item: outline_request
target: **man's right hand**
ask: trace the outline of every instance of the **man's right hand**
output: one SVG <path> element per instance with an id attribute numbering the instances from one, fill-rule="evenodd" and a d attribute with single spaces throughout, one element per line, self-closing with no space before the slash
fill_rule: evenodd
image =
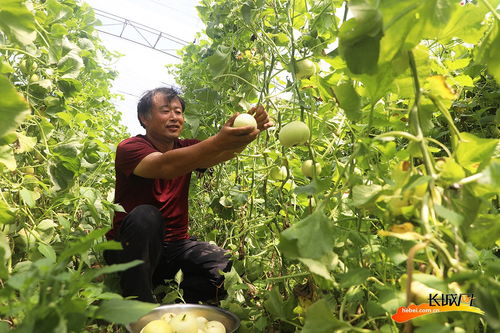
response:
<path id="1" fill-rule="evenodd" d="M 218 149 L 225 151 L 240 152 L 250 143 L 257 137 L 260 132 L 260 130 L 251 126 L 241 127 L 232 127 L 235 119 L 240 113 L 235 113 L 224 125 L 220 131 L 213 137 L 214 141 Z"/>

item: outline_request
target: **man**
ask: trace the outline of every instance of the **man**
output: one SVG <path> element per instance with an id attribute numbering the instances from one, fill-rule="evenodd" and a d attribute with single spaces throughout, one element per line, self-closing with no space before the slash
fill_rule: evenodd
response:
<path id="1" fill-rule="evenodd" d="M 191 171 L 209 168 L 232 158 L 256 138 L 260 131 L 271 126 L 267 114 L 261 106 L 250 109 L 257 122 L 258 128 L 249 127 L 233 128 L 232 124 L 237 115 L 233 115 L 216 135 L 202 141 L 191 139 L 179 139 L 184 123 L 184 101 L 173 88 L 158 88 L 145 92 L 138 104 L 138 118 L 147 135 L 139 135 L 122 141 L 117 148 L 115 165 L 116 175 L 115 202 L 121 204 L 126 212 L 115 213 L 112 230 L 108 232 L 107 237 L 121 242 L 123 249 L 118 251 L 105 251 L 104 256 L 108 264 L 123 263 L 138 259 L 144 262 L 121 273 L 120 282 L 123 296 L 133 296 L 142 301 L 157 302 L 151 290 L 166 279 L 172 279 L 178 270 L 182 269 L 184 278 L 181 284 L 184 301 L 192 303 L 214 299 L 222 289 L 223 279 L 219 271 L 228 272 L 232 265 L 226 251 L 214 245 L 191 238 L 188 233 L 188 194 Z"/>

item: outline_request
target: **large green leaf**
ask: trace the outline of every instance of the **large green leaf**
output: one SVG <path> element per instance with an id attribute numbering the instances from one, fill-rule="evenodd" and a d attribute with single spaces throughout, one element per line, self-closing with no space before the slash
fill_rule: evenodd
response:
<path id="1" fill-rule="evenodd" d="M 391 61 L 396 54 L 412 49 L 415 46 L 424 38 L 435 38 L 439 31 L 446 25 L 457 6 L 457 2 L 453 0 L 429 0 L 425 1 L 403 0 L 388 0 L 380 2 L 380 10 L 384 18 L 384 35 L 381 41 L 381 49 L 380 54 L 381 62 Z"/>
<path id="2" fill-rule="evenodd" d="M 83 253 L 91 248 L 95 241 L 99 239 L 104 236 L 104 235 L 108 230 L 104 228 L 100 229 L 95 229 L 85 236 L 76 242 L 67 245 L 63 252 L 60 254 L 59 259 L 60 262 L 63 262 L 69 258 L 74 255 Z"/>
<path id="3" fill-rule="evenodd" d="M 106 266 L 102 268 L 89 271 L 86 275 L 86 277 L 89 281 L 96 277 L 104 274 L 108 274 L 123 271 L 135 266 L 136 266 L 142 263 L 142 260 L 133 260 L 133 261 L 121 264 L 117 264 Z"/>
<path id="4" fill-rule="evenodd" d="M 334 317 L 331 309 L 325 299 L 320 299 L 320 300 L 311 305 L 307 310 L 305 319 L 305 323 L 301 333 L 330 333 L 342 328 L 346 328 L 350 326 L 348 323 L 343 322 L 339 320 Z"/>
<path id="5" fill-rule="evenodd" d="M 351 269 L 346 273 L 340 275 L 339 278 L 340 282 L 340 286 L 343 288 L 348 288 L 352 286 L 359 285 L 365 283 L 367 278 L 371 275 L 370 271 L 366 268 L 358 267 L 359 268 L 355 268 Z"/>
<path id="6" fill-rule="evenodd" d="M 72 50 L 60 59 L 57 65 L 59 70 L 62 75 L 62 78 L 67 78 L 76 79 L 78 76 L 81 70 L 84 66 L 83 59 L 78 55 L 78 51 Z"/>
<path id="7" fill-rule="evenodd" d="M 12 210 L 7 204 L 2 201 L 0 201 L 0 224 L 7 224 L 12 223 L 15 217 L 15 213 Z"/>
<path id="8" fill-rule="evenodd" d="M 64 167 L 69 170 L 76 173 L 79 171 L 81 163 L 81 159 L 79 156 L 81 147 L 81 143 L 75 141 L 70 143 L 57 145 L 53 149 L 53 154 L 58 157 Z"/>
<path id="9" fill-rule="evenodd" d="M 482 172 L 483 177 L 478 180 L 479 185 L 500 196 L 500 160 L 495 160 L 487 166 Z"/>
<path id="10" fill-rule="evenodd" d="M 75 175 L 74 172 L 68 169 L 63 165 L 59 163 L 50 162 L 48 166 L 48 174 L 50 179 L 54 186 L 54 191 L 65 190 L 73 184 Z"/>
<path id="11" fill-rule="evenodd" d="M 0 137 L 4 136 L 8 132 L 16 128 L 29 113 L 29 106 L 21 95 L 17 93 L 15 88 L 4 75 L 0 75 Z"/>
<path id="12" fill-rule="evenodd" d="M 476 247 L 483 249 L 489 249 L 495 246 L 496 242 L 500 242 L 500 223 L 497 215 L 493 215 L 480 215 L 478 218 L 470 227 L 467 234 L 469 239 L 471 240 Z"/>
<path id="13" fill-rule="evenodd" d="M 209 66 L 209 70 L 211 71 L 214 76 L 217 76 L 225 73 L 230 65 L 231 59 L 231 55 L 229 47 L 224 46 L 220 45 L 211 56 L 209 56 L 206 60 Z"/>
<path id="14" fill-rule="evenodd" d="M 441 40 L 445 42 L 452 38 L 459 38 L 468 43 L 475 44 L 482 36 L 484 28 L 481 24 L 484 19 L 487 12 L 488 11 L 483 1 L 478 1 L 477 4 L 470 3 L 465 6 L 458 6 L 452 14 L 446 26 L 439 30 L 435 37 L 439 40 Z"/>
<path id="15" fill-rule="evenodd" d="M 350 71 L 355 74 L 362 74 L 366 73 L 370 74 L 375 73 L 377 66 L 379 56 L 380 40 L 382 36 L 382 16 L 380 12 L 366 1 L 353 1 L 350 7 L 354 14 L 354 17 L 345 22 L 340 29 L 339 36 L 339 48 L 340 54 L 345 60 Z"/>
<path id="16" fill-rule="evenodd" d="M 147 303 L 133 300 L 117 299 L 112 299 L 108 300 L 104 300 L 97 311 L 95 317 L 106 320 L 112 323 L 121 324 L 128 324 L 135 321 L 155 308 L 158 304 Z"/>
<path id="17" fill-rule="evenodd" d="M 280 238 L 280 247 L 285 255 L 291 258 L 304 258 L 319 259 L 324 255 L 332 251 L 335 240 L 333 224 L 331 220 L 324 214 L 322 210 L 317 210 L 310 215 L 281 233 Z"/>
<path id="18" fill-rule="evenodd" d="M 352 202 L 355 207 L 359 207 L 369 203 L 373 201 L 379 194 L 382 189 L 381 185 L 373 184 L 371 185 L 355 185 L 352 190 L 352 197 L 353 195 Z"/>
<path id="19" fill-rule="evenodd" d="M 306 265 L 310 272 L 315 274 L 333 282 L 335 282 L 334 281 L 331 275 L 327 266 L 322 261 L 306 258 L 299 258 L 299 261 Z"/>
<path id="20" fill-rule="evenodd" d="M 279 288 L 274 287 L 267 295 L 267 298 L 263 304 L 266 310 L 276 319 L 280 318 L 287 319 L 287 314 L 284 307 L 284 303 L 283 296 L 279 293 Z"/>
<path id="21" fill-rule="evenodd" d="M 476 62 L 478 62 L 486 65 L 490 74 L 496 79 L 497 83 L 500 83 L 500 22 L 497 20 L 494 26 L 483 41 L 477 51 L 475 58 Z"/>
<path id="22" fill-rule="evenodd" d="M 336 98 L 339 105 L 345 112 L 347 117 L 352 121 L 356 121 L 361 119 L 361 99 L 360 97 L 354 88 L 351 82 L 342 82 L 335 86 L 333 88 Z"/>
<path id="23" fill-rule="evenodd" d="M 459 142 L 456 152 L 456 156 L 457 160 L 461 166 L 473 172 L 475 172 L 481 163 L 487 163 L 491 158 L 496 148 L 500 141 L 495 139 L 487 139 L 481 138 L 469 133 L 461 133 L 461 137 L 463 141 Z"/>
<path id="24" fill-rule="evenodd" d="M 0 232 L 0 278 L 3 279 L 7 279 L 9 275 L 9 271 L 8 264 L 12 255 L 11 250 L 9 243 L 9 238 L 2 232 Z"/>
<path id="25" fill-rule="evenodd" d="M 490 289 L 486 286 L 482 286 L 478 288 L 474 291 L 477 293 L 477 303 L 479 308 L 485 312 L 485 317 L 489 325 L 492 329 L 492 331 L 500 331 L 500 315 L 499 317 L 500 309 L 500 294 L 498 286 L 491 284 Z"/>
<path id="26" fill-rule="evenodd" d="M 23 0 L 0 0 L 0 27 L 2 31 L 10 32 L 15 39 L 22 44 L 30 44 L 35 40 L 36 36 L 34 20 L 35 20 L 33 15 L 26 7 Z"/>
<path id="27" fill-rule="evenodd" d="M 343 45 L 340 46 L 340 54 L 345 60 L 350 71 L 354 74 L 374 74 L 377 69 L 377 65 L 379 57 L 380 41 L 382 34 L 373 37 L 367 36 L 349 46 Z"/>
<path id="28" fill-rule="evenodd" d="M 2 170 L 3 166 L 1 165 L 4 165 L 8 170 L 13 171 L 16 169 L 17 165 L 14 155 L 13 149 L 6 145 L 2 145 L 4 146 L 0 146 L 0 170 Z"/>
<path id="29" fill-rule="evenodd" d="M 46 4 L 47 14 L 48 14 L 47 19 L 52 23 L 63 20 L 63 19 L 68 18 L 73 14 L 73 12 L 72 8 L 63 4 L 59 1 L 55 0 L 47 0 Z"/>

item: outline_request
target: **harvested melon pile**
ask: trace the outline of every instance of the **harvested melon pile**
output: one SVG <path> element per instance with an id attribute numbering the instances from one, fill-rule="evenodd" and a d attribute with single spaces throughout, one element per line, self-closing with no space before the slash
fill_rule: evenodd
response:
<path id="1" fill-rule="evenodd" d="M 187 312 L 184 312 L 179 314 L 169 313 L 164 314 L 160 319 L 149 322 L 141 331 L 141 333 L 226 333 L 226 328 L 220 321 L 208 321 L 205 317 L 201 316 L 197 317 Z"/>

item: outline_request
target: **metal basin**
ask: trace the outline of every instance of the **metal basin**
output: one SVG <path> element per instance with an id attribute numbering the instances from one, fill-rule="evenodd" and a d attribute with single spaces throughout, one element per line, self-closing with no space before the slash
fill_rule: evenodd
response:
<path id="1" fill-rule="evenodd" d="M 139 320 L 126 326 L 129 333 L 139 333 L 146 324 L 153 320 L 160 319 L 163 314 L 170 312 L 177 314 L 184 312 L 188 312 L 196 316 L 203 316 L 209 321 L 216 320 L 222 323 L 225 327 L 227 333 L 231 333 L 236 332 L 240 325 L 240 320 L 232 313 L 226 310 L 214 306 L 193 304 L 174 304 L 170 305 L 163 305 L 154 309 L 149 313 L 140 318 Z"/>

